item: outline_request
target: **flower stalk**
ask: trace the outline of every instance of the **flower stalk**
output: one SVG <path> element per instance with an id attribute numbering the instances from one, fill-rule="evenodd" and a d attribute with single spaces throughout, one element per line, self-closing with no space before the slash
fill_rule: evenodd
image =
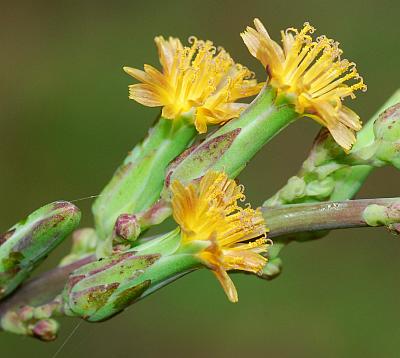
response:
<path id="1" fill-rule="evenodd" d="M 252 72 L 240 64 L 236 64 L 227 52 L 223 48 L 216 49 L 211 41 L 203 41 L 192 37 L 190 46 L 183 46 L 179 39 L 170 37 L 166 40 L 160 36 L 155 39 L 163 72 L 149 65 L 144 65 L 144 71 L 124 66 L 124 71 L 142 83 L 129 85 L 129 98 L 149 107 L 162 107 L 161 117 L 149 133 L 148 137 L 130 153 L 96 201 L 93 207 L 96 226 L 101 244 L 97 251 L 97 256 L 104 257 L 112 252 L 113 240 L 112 233 L 119 231 L 114 229 L 115 222 L 120 215 L 136 215 L 138 219 L 137 238 L 140 232 L 161 221 L 165 216 L 165 210 L 157 211 L 152 206 L 159 207 L 158 200 L 165 178 L 165 171 L 168 164 L 185 150 L 198 133 L 206 133 L 209 125 L 221 125 L 238 116 L 249 105 L 236 102 L 243 98 L 256 95 L 263 85 L 257 83 Z"/>
<path id="2" fill-rule="evenodd" d="M 168 168 L 163 196 L 165 198 L 169 196 L 168 191 L 169 186 L 175 179 L 187 184 L 202 177 L 208 170 L 223 171 L 231 178 L 235 178 L 257 152 L 277 134 L 298 117 L 292 105 L 285 102 L 280 102 L 274 89 L 266 86 L 240 117 L 231 121 L 216 131 L 200 144 L 191 147 L 174 161 Z"/>
<path id="3" fill-rule="evenodd" d="M 196 134 L 196 130 L 186 117 L 173 121 L 161 118 L 157 121 L 154 127 L 150 129 L 147 138 L 133 149 L 96 200 L 93 206 L 93 212 L 97 231 L 99 238 L 103 243 L 105 254 L 111 252 L 113 229 L 118 216 L 127 213 L 132 214 L 139 213 L 146 210 L 157 201 L 163 186 L 164 173 L 168 163 L 181 153 L 193 140 Z"/>

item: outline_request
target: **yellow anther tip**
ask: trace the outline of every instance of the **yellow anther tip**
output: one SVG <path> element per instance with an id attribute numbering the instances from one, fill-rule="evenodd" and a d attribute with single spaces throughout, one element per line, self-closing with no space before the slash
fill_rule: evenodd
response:
<path id="1" fill-rule="evenodd" d="M 336 128 L 331 132 L 337 142 L 344 148 L 349 148 L 348 138 L 354 138 L 354 118 L 355 114 L 342 108 L 342 99 L 349 96 L 354 97 L 354 91 L 359 90 L 365 91 L 366 87 L 363 83 L 354 85 L 346 84 L 345 81 L 353 79 L 358 76 L 356 69 L 349 69 L 353 64 L 346 60 L 341 60 L 342 50 L 339 46 L 339 42 L 330 39 L 324 35 L 317 37 L 314 41 L 311 35 L 316 30 L 309 22 L 305 22 L 303 27 L 300 31 L 294 28 L 289 28 L 281 32 L 283 48 L 279 48 L 278 44 L 267 36 L 266 30 L 259 31 L 265 27 L 258 21 L 256 30 L 251 28 L 247 30 L 252 35 L 244 36 L 244 40 L 252 55 L 259 59 L 264 67 L 268 69 L 268 82 L 292 102 L 299 114 L 309 114 L 320 123 L 325 124 L 329 129 Z M 340 122 L 340 127 L 334 124 Z"/>

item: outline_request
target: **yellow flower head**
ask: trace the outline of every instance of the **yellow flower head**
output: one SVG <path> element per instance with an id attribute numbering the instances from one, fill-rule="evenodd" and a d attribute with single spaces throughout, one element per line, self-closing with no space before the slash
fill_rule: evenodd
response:
<path id="1" fill-rule="evenodd" d="M 359 89 L 366 91 L 366 86 L 358 73 L 354 63 L 340 58 L 342 50 L 338 48 L 338 43 L 324 36 L 319 37 L 314 41 L 311 35 L 315 30 L 310 24 L 306 23 L 301 31 L 291 28 L 281 32 L 282 42 L 282 47 L 271 39 L 267 31 L 259 19 L 254 19 L 255 29 L 248 27 L 241 35 L 251 54 L 259 60 L 265 67 L 269 75 L 269 83 L 281 93 L 285 93 L 294 103 L 299 114 L 305 114 L 327 127 L 338 144 L 346 150 L 350 150 L 355 141 L 354 131 L 361 130 L 361 123 L 358 115 L 342 104 L 342 100 L 347 97 L 355 98 L 354 92 Z M 345 84 L 348 80 L 353 80 L 353 84 Z"/>
<path id="2" fill-rule="evenodd" d="M 209 245 L 197 254 L 201 262 L 214 272 L 231 302 L 237 302 L 238 298 L 236 289 L 226 271 L 233 270 L 241 270 L 259 274 L 268 260 L 259 254 L 267 251 L 268 243 L 266 236 L 267 229 L 260 210 L 254 210 L 249 207 L 243 208 L 238 206 L 237 201 L 245 199 L 242 186 L 238 186 L 234 180 L 229 179 L 225 173 L 210 171 L 197 183 L 186 186 L 177 181 L 173 182 L 171 187 L 173 196 L 172 201 L 173 215 L 176 222 L 180 225 L 182 234 L 182 246 L 198 241 L 208 241 Z"/>
<path id="3" fill-rule="evenodd" d="M 253 73 L 243 66 L 235 63 L 227 52 L 223 48 L 216 49 L 212 42 L 199 40 L 193 37 L 189 39 L 190 47 L 183 46 L 179 39 L 171 37 L 167 40 L 160 36 L 155 38 L 155 42 L 158 49 L 159 57 L 162 68 L 162 72 L 149 65 L 144 65 L 144 71 L 127 67 L 123 67 L 127 73 L 142 83 L 129 86 L 130 93 L 129 98 L 147 106 L 154 107 L 163 106 L 162 117 L 169 119 L 174 119 L 194 109 L 194 122 L 198 132 L 203 133 L 207 132 L 207 124 L 222 124 L 231 119 L 238 117 L 247 105 L 243 103 L 234 103 L 239 99 L 257 94 L 262 86 L 253 77 Z"/>

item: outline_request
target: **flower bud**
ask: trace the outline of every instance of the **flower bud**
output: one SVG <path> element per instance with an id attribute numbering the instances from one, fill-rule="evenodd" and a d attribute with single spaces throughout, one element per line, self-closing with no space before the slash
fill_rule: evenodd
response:
<path id="1" fill-rule="evenodd" d="M 54 308 L 51 303 L 47 305 L 37 307 L 27 306 L 22 306 L 14 310 L 14 309 L 7 311 L 1 318 L 1 328 L 6 331 L 16 334 L 31 336 L 44 341 L 51 341 L 55 339 L 59 328 L 59 324 L 54 319 L 50 318 Z"/>
<path id="2" fill-rule="evenodd" d="M 377 147 L 374 157 L 377 159 L 394 166 L 398 169 L 400 169 L 400 103 L 399 103 L 391 107 L 381 114 L 374 124 L 374 128 L 375 140 Z"/>
<path id="3" fill-rule="evenodd" d="M 148 255 L 136 256 L 134 252 L 126 252 L 111 256 L 84 266 L 73 272 L 70 276 L 63 293 L 64 309 L 67 315 L 77 315 L 89 321 L 99 321 L 110 317 L 121 311 L 128 305 L 138 299 L 150 285 L 151 280 L 144 280 L 138 283 L 136 279 L 142 275 L 146 269 L 155 263 L 160 257 L 160 255 Z"/>
<path id="4" fill-rule="evenodd" d="M 376 138 L 381 140 L 390 141 L 395 141 L 399 140 L 400 136 L 400 102 L 390 107 L 383 112 L 374 123 L 374 133 Z"/>
<path id="5" fill-rule="evenodd" d="M 268 280 L 271 280 L 277 277 L 281 273 L 282 269 L 282 260 L 278 257 L 273 259 L 269 260 L 263 269 L 262 273 L 261 278 Z"/>
<path id="6" fill-rule="evenodd" d="M 397 226 L 400 220 L 400 201 L 387 205 L 383 205 L 373 204 L 369 205 L 364 209 L 363 214 L 363 220 L 370 226 L 378 226 L 383 225 L 389 228 L 390 230 L 397 231 Z"/>
<path id="7" fill-rule="evenodd" d="M 175 230 L 169 233 L 137 246 L 131 250 L 114 254 L 83 266 L 71 273 L 62 294 L 63 306 L 63 312 L 70 316 L 78 316 L 92 322 L 105 320 L 120 312 L 133 303 L 177 278 L 183 275 L 198 265 L 198 260 L 192 254 L 176 253 L 181 239 L 179 230 Z"/>
<path id="8" fill-rule="evenodd" d="M 12 292 L 19 284 L 23 282 L 37 265 L 59 244 L 76 228 L 80 220 L 81 214 L 78 208 L 69 202 L 59 201 L 47 205 L 39 209 L 17 224 L 4 234 L 0 236 L 0 298 L 5 296 Z"/>
<path id="9" fill-rule="evenodd" d="M 136 215 L 125 214 L 121 214 L 117 219 L 115 226 L 115 236 L 114 240 L 116 244 L 117 243 L 132 242 L 136 240 L 140 233 L 140 226 L 137 219 Z"/>
<path id="10" fill-rule="evenodd" d="M 31 335 L 41 340 L 46 341 L 50 341 L 54 340 L 57 336 L 57 331 L 58 333 L 59 326 L 58 322 L 53 319 L 42 319 L 44 320 L 40 320 L 33 326 Z"/>

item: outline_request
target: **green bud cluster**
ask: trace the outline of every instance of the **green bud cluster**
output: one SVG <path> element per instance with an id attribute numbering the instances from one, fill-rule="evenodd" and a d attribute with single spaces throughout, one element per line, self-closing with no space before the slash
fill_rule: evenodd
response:
<path id="1" fill-rule="evenodd" d="M 270 198 L 264 202 L 263 207 L 268 208 L 278 207 L 284 205 L 329 201 L 347 200 L 352 198 L 358 191 L 373 169 L 388 164 L 400 169 L 400 157 L 399 153 L 400 143 L 400 105 L 395 103 L 400 102 L 400 91 L 397 91 L 369 121 L 357 135 L 357 142 L 349 154 L 345 153 L 339 145 L 335 142 L 326 129 L 321 130 L 315 141 L 308 157 L 304 162 L 298 174 L 290 178 L 284 186 Z M 278 256 L 280 250 L 288 243 L 293 240 L 302 241 L 324 237 L 328 231 L 308 233 L 299 233 L 294 237 L 282 237 L 275 244 L 276 251 L 264 268 L 263 278 L 270 279 L 276 277 L 280 272 L 282 262 Z M 397 234 L 400 228 L 395 219 L 386 226 Z M 370 208 L 366 212 L 366 218 L 370 218 Z"/>
<path id="2" fill-rule="evenodd" d="M 373 169 L 388 164 L 399 168 L 400 164 L 399 146 L 400 134 L 400 109 L 399 105 L 392 105 L 400 101 L 400 91 L 397 91 L 371 119 L 358 134 L 356 144 L 349 154 L 345 153 L 339 145 L 338 146 L 325 128 L 321 130 L 315 141 L 308 157 L 304 162 L 298 174 L 290 178 L 287 183 L 273 196 L 264 202 L 264 207 L 332 200 L 344 200 L 351 199 L 357 192 Z"/>
<path id="3" fill-rule="evenodd" d="M 56 339 L 59 328 L 59 324 L 55 319 L 51 318 L 55 313 L 59 306 L 59 302 L 57 300 L 45 305 L 36 307 L 25 305 L 17 308 L 17 309 L 8 311 L 1 319 L 1 327 L 5 330 L 17 334 L 31 336 L 44 341 L 51 341 Z"/>
<path id="4" fill-rule="evenodd" d="M 383 163 L 392 165 L 398 169 L 400 169 L 400 103 L 399 103 L 391 107 L 381 114 L 374 124 L 375 143 L 371 146 L 375 147 L 374 158 L 383 162 Z"/>

